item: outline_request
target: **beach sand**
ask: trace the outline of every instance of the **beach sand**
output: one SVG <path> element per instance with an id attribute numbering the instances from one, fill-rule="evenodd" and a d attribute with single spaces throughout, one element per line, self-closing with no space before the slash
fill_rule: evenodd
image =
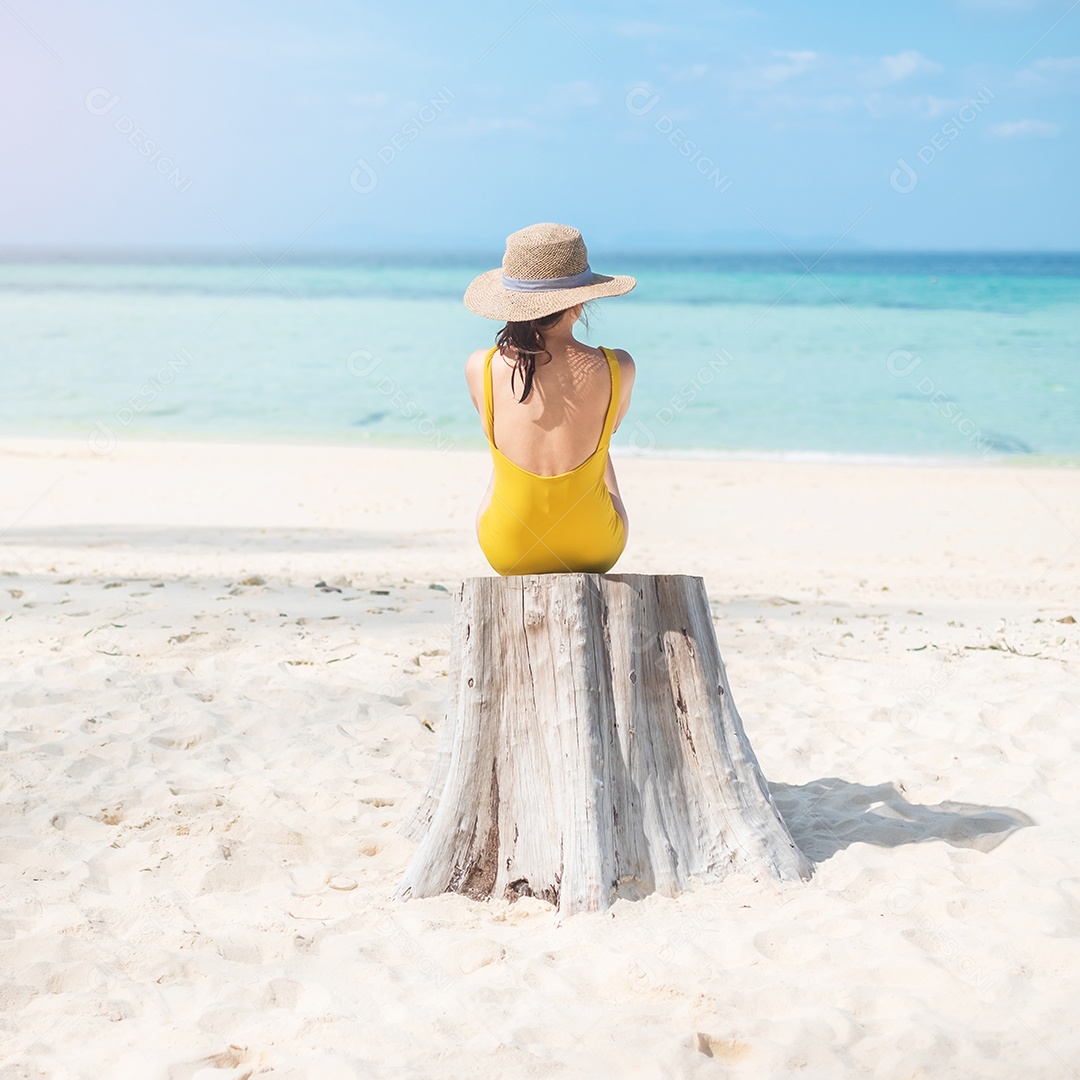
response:
<path id="1" fill-rule="evenodd" d="M 451 590 L 462 577 L 488 573 L 471 528 L 490 468 L 484 452 L 123 442 L 102 456 L 75 441 L 0 441 L 2 477 L 3 825 L 0 849 L 0 1078 L 195 1080 L 249 1078 L 705 1077 L 1060 1078 L 1080 1073 L 1080 624 L 1080 497 L 1080 472 L 995 465 L 937 467 L 619 458 L 617 468 L 633 526 L 619 571 L 703 575 L 737 707 L 793 836 L 817 865 L 811 882 L 781 884 L 733 876 L 673 898 L 656 896 L 556 922 L 541 900 L 475 902 L 454 894 L 397 904 L 391 897 L 416 845 L 396 833 L 427 777 L 443 715 Z"/>

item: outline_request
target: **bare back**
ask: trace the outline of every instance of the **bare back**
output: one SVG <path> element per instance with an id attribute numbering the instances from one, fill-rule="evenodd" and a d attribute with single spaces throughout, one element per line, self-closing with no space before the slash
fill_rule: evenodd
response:
<path id="1" fill-rule="evenodd" d="M 493 440 L 500 452 L 524 470 L 549 477 L 573 470 L 594 453 L 600 439 L 611 395 L 611 372 L 602 350 L 572 340 L 548 344 L 551 360 L 539 359 L 529 397 L 521 403 L 522 379 L 517 375 L 512 389 L 513 362 L 496 352 L 491 364 L 494 422 Z M 470 357 L 467 373 L 471 393 L 484 426 L 483 393 L 483 350 Z M 616 428 L 628 408 L 634 365 L 627 353 L 618 350 L 622 389 L 615 421 Z"/>
<path id="2" fill-rule="evenodd" d="M 607 361 L 600 350 L 574 344 L 566 349 L 553 349 L 551 360 L 537 362 L 531 393 L 523 403 L 517 400 L 522 388 L 521 377 L 514 379 L 517 395 L 511 388 L 513 365 L 497 353 L 492 362 L 492 381 L 494 424 L 493 440 L 504 455 L 524 469 L 542 475 L 555 475 L 573 470 L 596 450 L 610 400 L 611 376 Z"/>

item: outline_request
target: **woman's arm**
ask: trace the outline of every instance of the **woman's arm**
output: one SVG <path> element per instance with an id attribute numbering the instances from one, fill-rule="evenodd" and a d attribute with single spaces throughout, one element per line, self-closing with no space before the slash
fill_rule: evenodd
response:
<path id="1" fill-rule="evenodd" d="M 471 399 L 479 415 L 482 429 L 487 437 L 487 420 L 484 405 L 484 371 L 486 354 L 487 350 L 479 349 L 470 354 L 465 365 L 465 375 Z"/>
<path id="2" fill-rule="evenodd" d="M 629 353 L 620 349 L 612 350 L 618 361 L 620 370 L 620 398 L 612 431 L 616 430 L 629 409 L 635 374 L 635 364 Z M 605 482 L 611 496 L 613 506 L 624 523 L 624 535 L 629 536 L 629 525 L 628 516 L 620 494 L 613 464 L 609 453 L 607 460 L 605 474 Z"/>
<path id="3" fill-rule="evenodd" d="M 613 431 L 617 430 L 619 425 L 629 409 L 636 370 L 634 362 L 630 354 L 624 350 L 614 349 L 613 351 L 619 363 L 620 371 L 620 400 L 613 427 Z"/>

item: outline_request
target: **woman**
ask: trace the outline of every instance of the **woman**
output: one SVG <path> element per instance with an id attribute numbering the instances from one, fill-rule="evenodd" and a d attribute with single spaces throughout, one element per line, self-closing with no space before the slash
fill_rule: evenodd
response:
<path id="1" fill-rule="evenodd" d="M 508 236 L 502 267 L 478 276 L 470 285 L 463 300 L 477 314 L 504 322 L 493 349 L 473 352 L 466 363 L 466 380 L 492 451 L 494 474 L 476 518 L 479 543 L 491 566 L 501 575 L 570 572 L 608 572 L 625 548 L 628 523 L 608 451 L 611 435 L 628 411 L 635 368 L 626 351 L 592 347 L 575 340 L 573 330 L 588 300 L 628 293 L 637 283 L 631 276 L 610 277 L 592 273 L 580 231 L 559 224 L 536 224 Z"/>

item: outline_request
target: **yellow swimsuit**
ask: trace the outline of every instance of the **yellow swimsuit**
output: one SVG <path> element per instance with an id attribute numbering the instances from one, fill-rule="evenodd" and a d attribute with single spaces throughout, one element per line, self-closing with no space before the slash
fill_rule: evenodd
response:
<path id="1" fill-rule="evenodd" d="M 576 572 L 606 573 L 615 563 L 625 547 L 624 523 L 615 509 L 605 479 L 609 445 L 620 396 L 620 374 L 618 361 L 611 349 L 603 348 L 611 373 L 611 397 L 597 449 L 572 471 L 549 476 L 531 473 L 512 462 L 498 450 L 493 439 L 492 357 L 498 349 L 492 348 L 485 358 L 484 393 L 488 437 L 494 464 L 494 488 L 491 503 L 479 520 L 478 535 L 480 546 L 493 569 L 501 575 Z"/>

